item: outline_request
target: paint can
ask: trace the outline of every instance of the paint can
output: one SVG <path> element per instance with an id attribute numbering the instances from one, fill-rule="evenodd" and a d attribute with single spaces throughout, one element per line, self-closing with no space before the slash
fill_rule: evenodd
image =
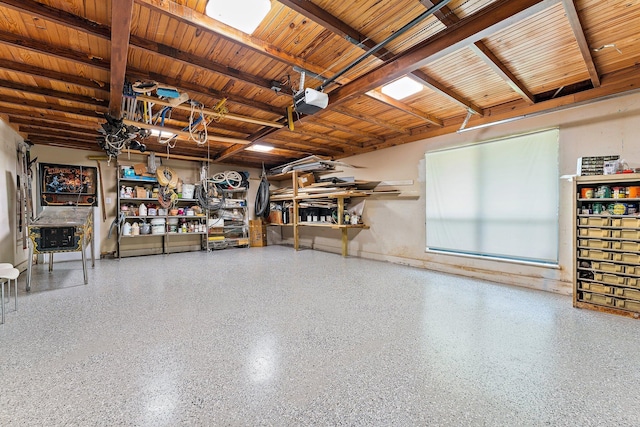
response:
<path id="1" fill-rule="evenodd" d="M 589 199 L 594 197 L 594 188 L 591 188 L 585 187 L 581 189 L 581 198 L 585 199 Z"/>

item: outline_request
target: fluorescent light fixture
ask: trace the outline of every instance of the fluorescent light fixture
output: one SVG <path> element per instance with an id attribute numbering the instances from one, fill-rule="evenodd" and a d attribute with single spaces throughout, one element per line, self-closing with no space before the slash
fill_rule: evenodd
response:
<path id="1" fill-rule="evenodd" d="M 247 148 L 247 150 L 251 151 L 262 152 L 268 152 L 274 149 L 274 147 L 270 145 L 262 144 L 254 144 Z"/>
<path id="2" fill-rule="evenodd" d="M 270 0 L 209 0 L 206 6 L 205 12 L 207 16 L 222 22 L 247 34 L 252 34 L 269 12 L 271 8 L 271 4 Z"/>
<path id="3" fill-rule="evenodd" d="M 380 89 L 382 93 L 395 99 L 400 100 L 409 96 L 415 94 L 419 92 L 423 89 L 423 85 L 414 80 L 406 76 L 384 86 Z"/>

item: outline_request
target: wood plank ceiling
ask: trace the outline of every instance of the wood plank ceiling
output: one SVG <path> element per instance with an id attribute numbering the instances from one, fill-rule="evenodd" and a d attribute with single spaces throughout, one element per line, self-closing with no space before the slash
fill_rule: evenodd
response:
<path id="1" fill-rule="evenodd" d="M 224 98 L 227 111 L 207 125 L 208 143 L 197 144 L 186 131 L 168 145 L 152 135 L 140 141 L 150 150 L 249 166 L 274 166 L 313 154 L 338 158 L 454 132 L 461 129 L 550 110 L 636 90 L 640 81 L 640 2 L 625 0 L 363 0 L 351 2 L 328 0 L 273 0 L 270 13 L 250 36 L 204 15 L 207 0 L 0 0 L 0 116 L 32 143 L 99 151 L 100 129 L 106 114 L 140 123 L 140 114 L 128 116 L 125 82 L 150 81 L 176 88 L 198 106 L 212 112 Z M 306 70 L 306 87 L 317 88 L 353 64 L 349 70 L 322 89 L 329 94 L 329 107 L 311 115 L 293 114 L 292 130 L 288 125 L 286 110 L 300 86 L 300 70 Z M 381 86 L 405 75 L 425 85 L 419 93 L 398 101 L 380 93 Z M 191 114 L 190 101 L 168 112 L 163 127 L 168 130 L 188 130 Z M 394 33 L 396 38 L 355 65 L 355 60 Z M 398 30 L 431 8 L 439 9 L 399 35 Z M 273 145 L 274 150 L 265 154 L 249 149 L 256 143 Z M 155 113 L 169 100 L 155 99 Z"/>

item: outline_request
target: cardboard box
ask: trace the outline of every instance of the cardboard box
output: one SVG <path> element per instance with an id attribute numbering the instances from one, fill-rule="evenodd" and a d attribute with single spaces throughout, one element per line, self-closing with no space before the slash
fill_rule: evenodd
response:
<path id="1" fill-rule="evenodd" d="M 315 177 L 313 173 L 308 173 L 302 175 L 298 177 L 298 186 L 301 187 L 306 187 L 311 185 L 315 183 Z"/>
<path id="2" fill-rule="evenodd" d="M 143 187 L 136 186 L 135 189 L 135 197 L 138 198 L 146 198 L 148 197 L 147 192 L 147 190 Z"/>
<path id="3" fill-rule="evenodd" d="M 266 226 L 262 220 L 250 220 L 249 235 L 249 243 L 251 247 L 260 247 L 267 246 L 267 241 Z"/>
<path id="4" fill-rule="evenodd" d="M 147 173 L 147 167 L 144 163 L 141 163 L 133 165 L 133 169 L 134 169 L 136 175 L 143 175 Z"/>

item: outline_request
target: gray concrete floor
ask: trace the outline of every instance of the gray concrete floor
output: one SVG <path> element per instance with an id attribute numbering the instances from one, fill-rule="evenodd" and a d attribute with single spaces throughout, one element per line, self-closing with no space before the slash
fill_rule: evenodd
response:
<path id="1" fill-rule="evenodd" d="M 80 262 L 57 263 L 51 275 L 43 265 L 35 268 L 32 293 L 24 293 L 25 274 L 21 275 L 18 312 L 8 312 L 5 325 L 0 326 L 0 426 L 117 425 L 148 426 L 202 425 L 223 426 L 297 426 L 320 425 L 440 426 L 636 426 L 640 424 L 640 322 L 630 319 L 572 308 L 569 297 L 450 276 L 407 267 L 307 250 L 296 252 L 286 247 L 266 247 L 97 261 L 85 287 Z"/>

